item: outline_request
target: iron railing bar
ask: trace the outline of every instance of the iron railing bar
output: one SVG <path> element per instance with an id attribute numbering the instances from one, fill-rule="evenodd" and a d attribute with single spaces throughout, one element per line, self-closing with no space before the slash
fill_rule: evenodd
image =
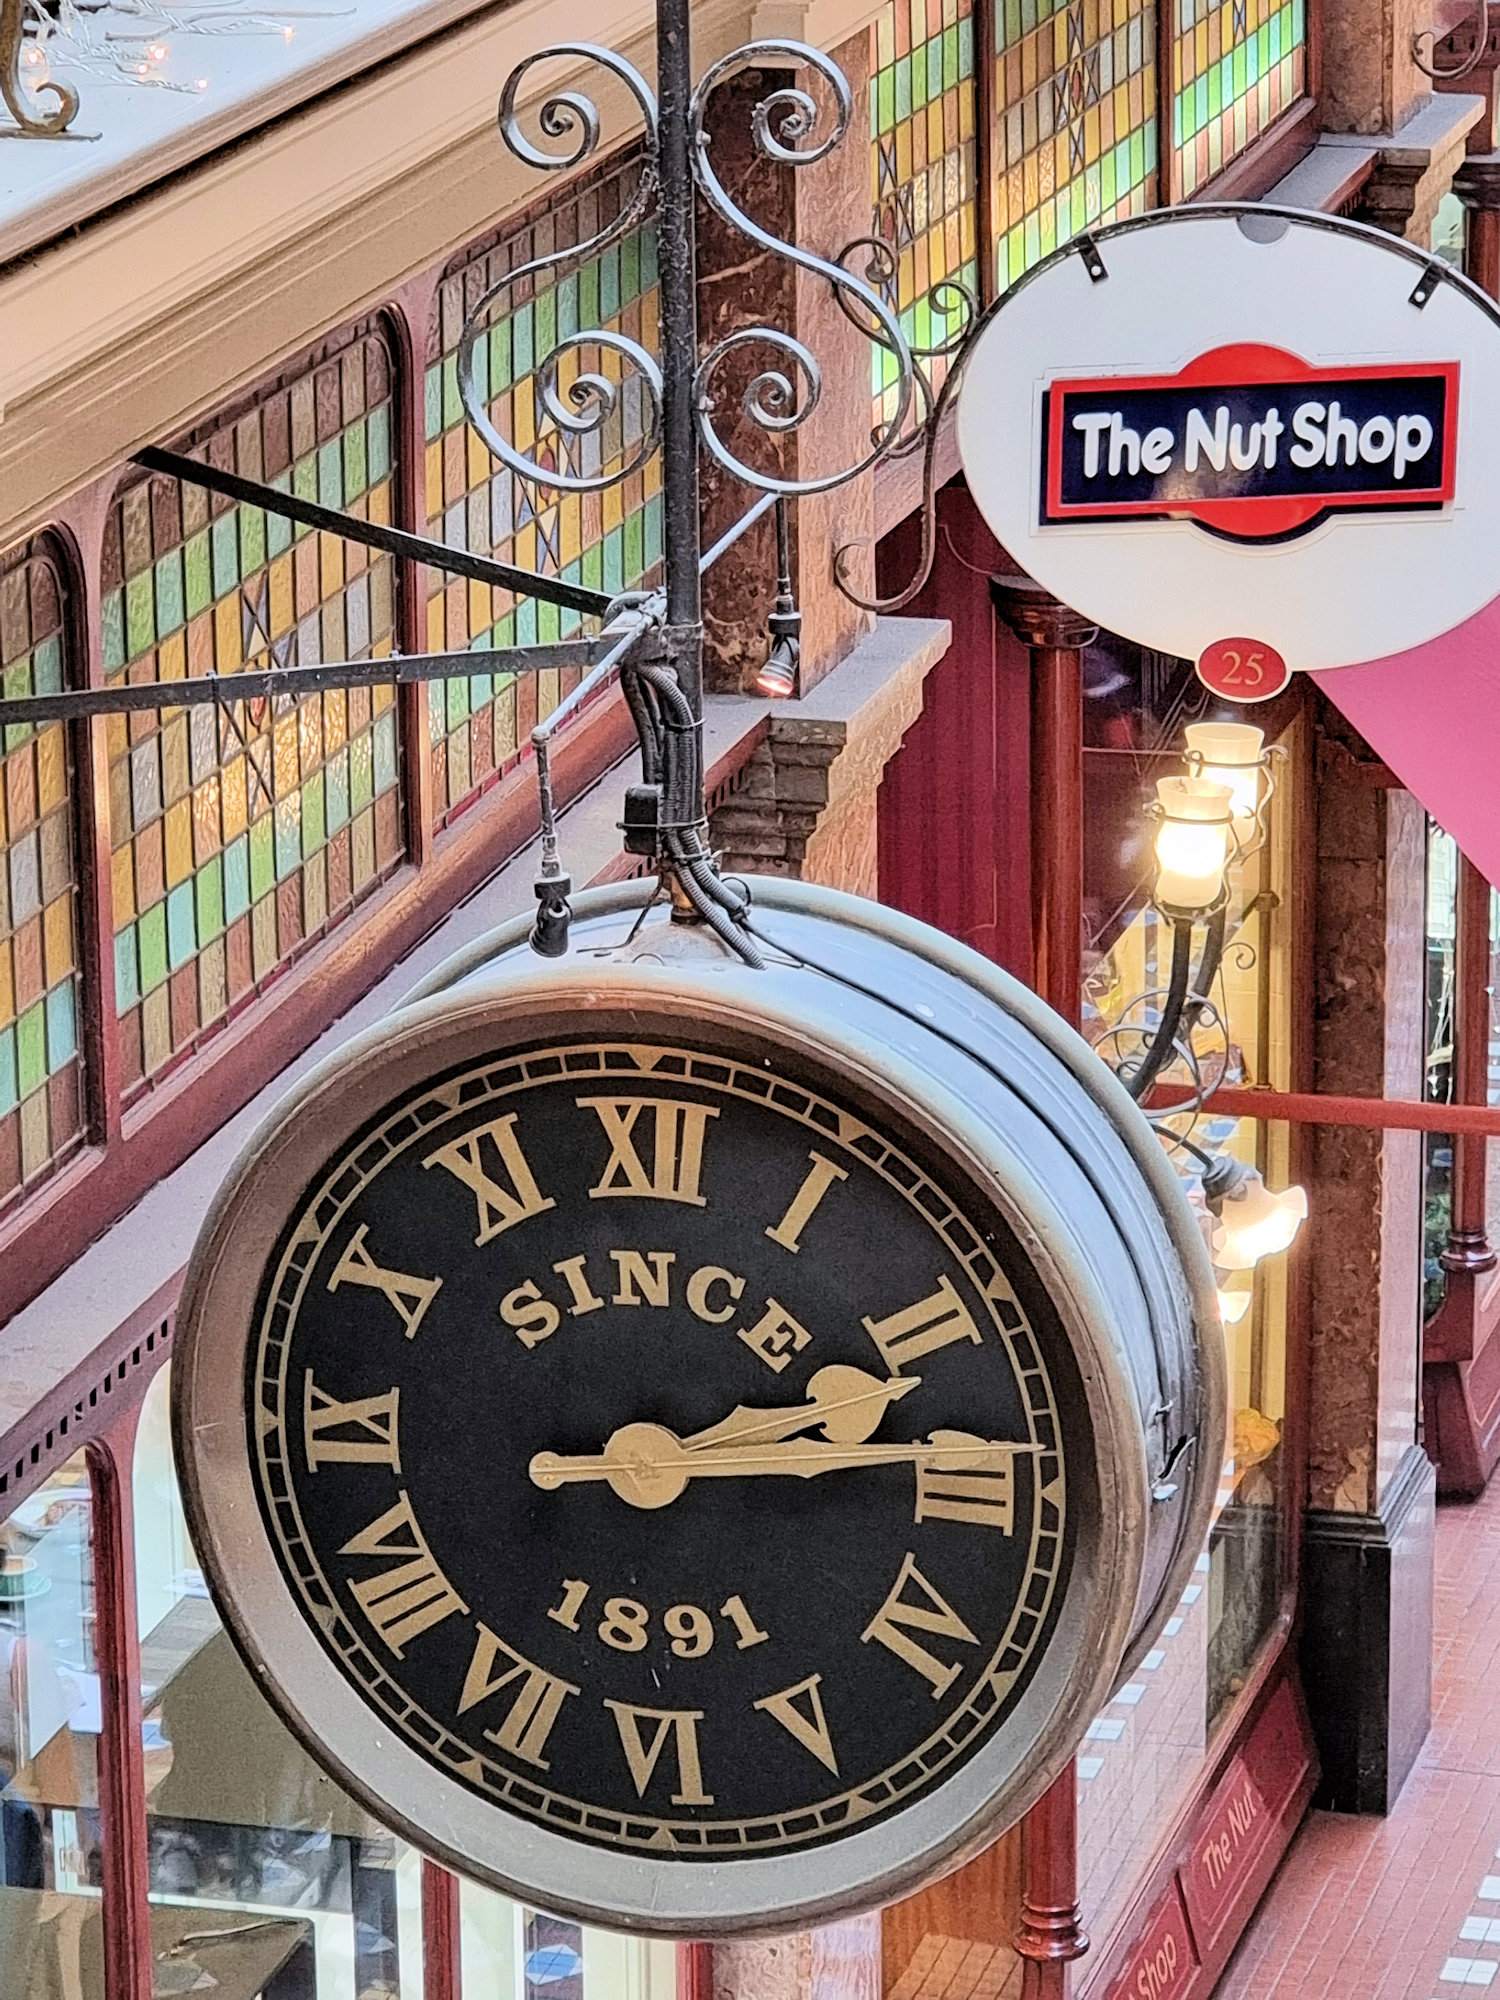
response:
<path id="1" fill-rule="evenodd" d="M 144 447 L 133 456 L 137 464 L 335 535 L 447 572 L 494 585 L 519 595 L 535 597 L 593 616 L 603 616 L 613 599 L 606 593 L 556 578 L 545 577 L 399 529 L 357 519 L 345 513 L 156 447 Z"/>
<path id="2" fill-rule="evenodd" d="M 280 696 L 301 697 L 324 690 L 378 684 L 405 684 L 481 675 L 516 674 L 564 668 L 589 669 L 617 644 L 617 633 L 586 640 L 557 642 L 530 648 L 409 655 L 258 670 L 131 685 L 125 684 L 0 700 L 0 727 L 29 725 L 137 710 L 164 710 L 210 703 L 229 705 L 251 699 Z"/>
<path id="3" fill-rule="evenodd" d="M 700 575 L 704 574 L 759 520 L 775 505 L 777 494 L 766 493 L 739 518 L 709 550 L 700 557 L 699 566 Z"/>

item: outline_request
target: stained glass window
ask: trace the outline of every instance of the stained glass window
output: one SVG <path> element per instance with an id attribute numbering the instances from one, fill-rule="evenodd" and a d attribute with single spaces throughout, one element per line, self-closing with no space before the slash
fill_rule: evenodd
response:
<path id="1" fill-rule="evenodd" d="M 83 1134 L 83 1080 L 80 1054 L 77 877 L 70 764 L 64 724 L 6 727 L 0 761 L 0 1205 L 58 1165 L 81 1143 Z M 56 550 L 40 537 L 0 559 L 0 684 L 7 699 L 59 691 L 66 678 L 65 578 Z"/>
<path id="2" fill-rule="evenodd" d="M 1156 202 L 1157 163 L 1156 86 L 1156 7 L 1149 0 L 996 0 L 996 54 L 993 156 L 997 288 L 1002 289 L 1084 228 L 1143 212 Z"/>
<path id="3" fill-rule="evenodd" d="M 1193 0 L 1168 0 L 1175 10 L 1172 89 L 1173 201 L 1187 198 L 1244 150 L 1306 90 L 1306 0 Z"/>
<path id="4" fill-rule="evenodd" d="M 231 1014 L 307 944 L 339 921 L 399 863 L 403 847 L 394 690 L 376 686 L 294 700 L 276 697 L 107 718 L 117 1000 L 125 1091 L 138 1087 Z M 156 475 L 124 489 L 111 508 L 103 555 L 103 650 L 107 677 L 134 683 L 236 672 L 389 654 L 394 634 L 394 577 L 391 559 Z M 333 343 L 205 432 L 190 446 L 215 464 L 365 518 L 390 520 L 392 477 L 391 355 L 378 328 L 368 325 Z"/>
<path id="5" fill-rule="evenodd" d="M 886 291 L 909 341 L 917 348 L 936 348 L 958 331 L 964 319 L 953 298 L 932 294 L 942 279 L 957 279 L 977 300 L 976 113 L 973 0 L 890 0 L 870 27 L 873 235 L 887 246 L 895 261 L 895 276 Z M 897 405 L 895 358 L 878 347 L 874 353 L 874 420 L 877 427 L 891 421 Z M 924 364 L 936 389 L 946 372 L 946 362 L 939 358 Z"/>
<path id="6" fill-rule="evenodd" d="M 446 543 L 610 592 L 640 586 L 660 562 L 662 533 L 659 462 L 655 460 L 602 493 L 557 495 L 514 478 L 490 453 L 464 419 L 457 386 L 456 355 L 465 313 L 494 279 L 558 248 L 590 239 L 619 214 L 639 176 L 635 159 L 613 164 L 471 251 L 440 285 L 436 357 L 426 375 L 427 509 L 431 533 Z M 561 338 L 594 325 L 617 330 L 656 351 L 657 289 L 654 228 L 634 230 L 562 280 L 525 281 L 480 347 L 480 378 L 497 431 L 543 463 L 556 467 L 561 449 L 583 454 L 569 462 L 593 470 L 619 461 L 642 435 L 644 404 L 630 376 L 601 439 L 563 442 L 537 400 L 535 369 Z M 522 677 L 481 674 L 430 685 L 434 811 L 440 828 L 514 762 L 539 712 L 545 714 L 572 685 L 554 672 Z M 579 614 L 464 579 L 444 579 L 429 570 L 428 643 L 432 650 L 486 649 L 564 639 L 579 630 Z M 582 366 L 619 380 L 615 358 L 585 349 Z M 563 391 L 580 370 L 576 351 L 560 377 Z"/>

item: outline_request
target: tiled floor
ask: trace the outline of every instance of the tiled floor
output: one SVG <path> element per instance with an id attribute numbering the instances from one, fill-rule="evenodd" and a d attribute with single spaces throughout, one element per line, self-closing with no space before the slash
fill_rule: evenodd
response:
<path id="1" fill-rule="evenodd" d="M 1437 1520 L 1433 1729 L 1393 1814 L 1384 1820 L 1313 1814 L 1301 1831 L 1219 1987 L 1216 2000 L 1462 2000 L 1473 1989 L 1488 1988 L 1500 2000 L 1500 1487 L 1499 1482 L 1474 1506 L 1442 1507 Z"/>

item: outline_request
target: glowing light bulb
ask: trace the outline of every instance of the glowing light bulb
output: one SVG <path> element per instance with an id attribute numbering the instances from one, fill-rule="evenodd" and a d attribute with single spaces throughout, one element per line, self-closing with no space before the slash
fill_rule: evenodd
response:
<path id="1" fill-rule="evenodd" d="M 1187 725 L 1184 732 L 1190 764 L 1196 776 L 1229 787 L 1236 839 L 1245 846 L 1253 836 L 1259 803 L 1264 734 L 1260 728 L 1246 723 L 1203 722 Z"/>
<path id="2" fill-rule="evenodd" d="M 1229 786 L 1203 779 L 1173 776 L 1157 780 L 1158 801 L 1162 816 L 1155 844 L 1158 872 L 1155 898 L 1164 909 L 1197 913 L 1209 909 L 1220 896 L 1227 857 L 1232 795 Z"/>
<path id="3" fill-rule="evenodd" d="M 1308 1212 L 1307 1191 L 1298 1185 L 1275 1194 L 1267 1189 L 1260 1174 L 1252 1169 L 1219 1203 L 1211 1253 L 1214 1264 L 1225 1272 L 1250 1270 L 1265 1257 L 1289 1248 Z"/>

